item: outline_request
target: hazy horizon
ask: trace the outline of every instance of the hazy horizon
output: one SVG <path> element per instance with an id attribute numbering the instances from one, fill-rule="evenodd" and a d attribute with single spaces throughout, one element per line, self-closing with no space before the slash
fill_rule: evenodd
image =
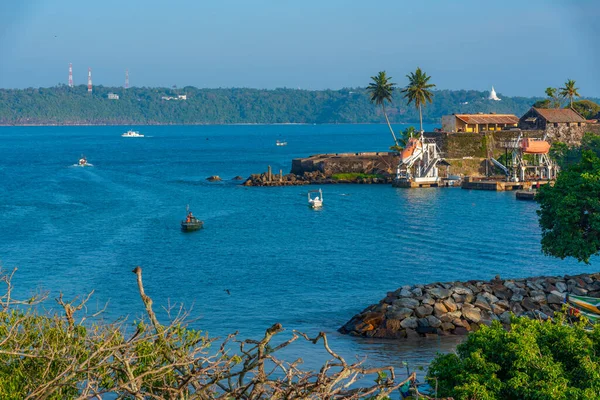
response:
<path id="1" fill-rule="evenodd" d="M 33 0 L 27 3 L 0 4 L 0 88 L 48 87 L 67 82 L 69 62 L 73 64 L 74 85 L 86 84 L 88 67 L 92 68 L 94 85 L 123 86 L 128 68 L 131 86 L 142 87 L 254 88 L 259 89 L 287 88 L 317 90 L 364 87 L 378 71 L 385 70 L 400 87 L 406 84 L 406 75 L 419 66 L 431 76 L 438 89 L 489 91 L 493 85 L 498 93 L 513 97 L 542 97 L 547 86 L 559 87 L 568 79 L 575 79 L 583 97 L 600 97 L 600 77 L 597 73 L 600 59 L 595 41 L 600 35 L 600 2 L 589 0 L 550 2 L 542 0 L 521 1 L 509 0 L 499 3 L 484 3 L 474 0 L 457 3 L 440 0 L 418 2 L 383 0 L 375 6 L 357 1 L 332 0 L 326 1 L 308 0 L 302 3 L 288 3 L 266 0 L 247 3 L 242 0 L 204 1 L 179 0 L 167 5 L 157 0 L 131 0 L 126 3 L 114 0 L 87 5 L 73 0 Z"/>

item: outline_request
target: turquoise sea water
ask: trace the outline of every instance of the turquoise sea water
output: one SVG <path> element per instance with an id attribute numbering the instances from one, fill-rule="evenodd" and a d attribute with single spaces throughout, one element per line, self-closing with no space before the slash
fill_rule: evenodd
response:
<path id="1" fill-rule="evenodd" d="M 359 339 L 337 334 L 336 329 L 358 312 L 402 285 L 438 281 L 518 277 L 585 272 L 595 268 L 541 256 L 535 203 L 515 201 L 514 194 L 450 189 L 401 190 L 385 185 L 323 185 L 325 207 L 319 211 L 309 210 L 306 199 L 308 187 L 246 188 L 230 178 L 265 171 L 268 165 L 289 172 L 292 158 L 325 152 L 385 151 L 391 142 L 385 125 L 288 125 L 284 126 L 152 126 L 139 128 L 146 138 L 120 138 L 126 127 L 0 127 L 0 261 L 5 269 L 19 268 L 15 277 L 16 293 L 23 296 L 45 287 L 54 299 L 60 290 L 69 298 L 95 290 L 89 309 L 101 308 L 109 300 L 107 319 L 128 314 L 132 319 L 143 312 L 132 270 L 137 264 L 143 267 L 146 290 L 158 305 L 184 303 L 198 319 L 194 324 L 219 337 L 239 329 L 241 337 L 257 337 L 274 322 L 312 334 L 322 331 L 329 333 L 332 347 L 346 356 L 367 356 L 368 365 L 409 363 L 413 366 L 423 364 L 438 350 L 451 349 L 457 339 L 433 339 L 410 342 Z M 316 367 L 325 357 L 316 347 L 300 343 L 286 352 L 291 357 L 301 356 L 309 367 Z M 205 224 L 204 230 L 186 234 L 179 231 L 179 222 L 185 215 L 186 203 Z M 72 167 L 83 153 L 94 168 Z M 221 175 L 223 182 L 208 183 L 206 176 Z M 277 139 L 289 142 L 287 147 L 274 146 Z"/>

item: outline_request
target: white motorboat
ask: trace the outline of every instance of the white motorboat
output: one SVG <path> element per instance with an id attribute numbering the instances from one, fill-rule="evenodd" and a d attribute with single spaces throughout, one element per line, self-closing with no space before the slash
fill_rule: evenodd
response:
<path id="1" fill-rule="evenodd" d="M 94 166 L 90 163 L 88 163 L 86 157 L 82 155 L 77 164 L 72 165 L 74 166 L 83 167 L 89 167 Z"/>
<path id="2" fill-rule="evenodd" d="M 144 137 L 144 135 L 139 133 L 140 132 L 130 130 L 120 136 L 125 137 Z"/>
<path id="3" fill-rule="evenodd" d="M 276 146 L 285 146 L 288 144 L 286 143 L 288 142 L 284 141 L 277 140 L 276 142 Z"/>
<path id="4" fill-rule="evenodd" d="M 321 208 L 323 205 L 323 197 L 322 190 L 320 189 L 318 190 L 312 190 L 308 192 L 308 206 L 314 209 Z"/>

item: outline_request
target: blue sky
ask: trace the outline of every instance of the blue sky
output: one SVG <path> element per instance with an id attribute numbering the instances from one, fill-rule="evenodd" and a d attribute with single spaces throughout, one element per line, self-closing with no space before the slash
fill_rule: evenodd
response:
<path id="1" fill-rule="evenodd" d="M 93 68 L 94 84 L 123 85 L 125 69 L 129 68 L 131 86 L 253 87 L 258 88 L 286 87 L 316 89 L 366 86 L 370 76 L 385 69 L 401 87 L 406 83 L 405 75 L 419 66 L 427 72 L 440 89 L 466 89 L 489 90 L 491 85 L 504 95 L 543 96 L 545 87 L 562 85 L 566 79 L 575 79 L 582 95 L 600 97 L 600 0 L 511 0 L 493 1 L 471 0 L 380 0 L 376 2 L 347 0 L 91 0 L 0 0 L 0 87 L 11 88 L 50 86 L 67 82 L 68 64 L 73 63 L 75 84 L 85 83 L 88 66 Z"/>

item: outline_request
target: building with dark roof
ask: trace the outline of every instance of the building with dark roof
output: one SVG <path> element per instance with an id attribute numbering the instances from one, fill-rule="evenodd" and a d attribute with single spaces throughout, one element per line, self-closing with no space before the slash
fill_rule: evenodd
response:
<path id="1" fill-rule="evenodd" d="M 572 145 L 579 144 L 585 131 L 586 119 L 581 115 L 571 108 L 551 109 L 537 108 L 533 107 L 519 119 L 518 127 L 523 130 L 542 130 L 550 140 L 564 142 Z"/>
<path id="2" fill-rule="evenodd" d="M 497 114 L 493 113 L 487 114 L 480 113 L 478 114 L 456 114 L 444 116 L 442 118 L 442 130 L 446 132 L 470 132 L 477 133 L 485 131 L 494 131 L 501 130 L 506 127 L 516 127 L 519 121 L 517 116 L 510 114 Z"/>

